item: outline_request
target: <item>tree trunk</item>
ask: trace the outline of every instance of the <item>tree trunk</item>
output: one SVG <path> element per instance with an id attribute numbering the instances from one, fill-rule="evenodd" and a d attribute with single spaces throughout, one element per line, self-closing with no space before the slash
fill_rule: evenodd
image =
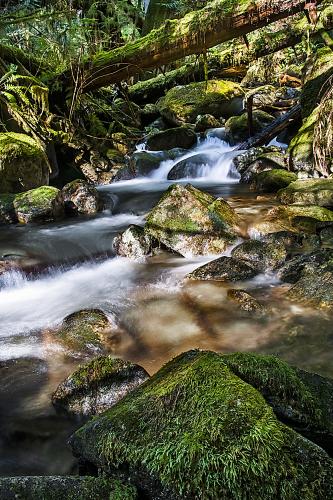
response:
<path id="1" fill-rule="evenodd" d="M 160 66 L 192 54 L 201 53 L 206 49 L 237 37 L 242 36 L 277 20 L 285 18 L 303 10 L 306 4 L 306 0 L 257 0 L 250 3 L 244 0 L 240 2 L 235 0 L 215 0 L 202 9 L 188 14 L 180 20 L 169 20 L 164 25 L 138 40 L 127 44 L 114 50 L 96 55 L 91 61 L 87 61 L 81 68 L 81 80 L 79 84 L 81 92 L 86 92 L 124 80 L 139 73 L 144 69 Z"/>

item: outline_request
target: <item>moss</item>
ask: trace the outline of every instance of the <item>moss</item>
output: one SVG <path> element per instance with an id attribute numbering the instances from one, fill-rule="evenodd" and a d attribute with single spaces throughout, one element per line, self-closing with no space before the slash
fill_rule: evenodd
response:
<path id="1" fill-rule="evenodd" d="M 308 179 L 304 180 L 300 180 L 293 182 L 287 187 L 278 192 L 278 197 L 281 202 L 287 204 L 302 204 L 306 205 L 308 204 L 322 206 L 333 206 L 333 179 Z"/>
<path id="2" fill-rule="evenodd" d="M 119 481 L 105 478 L 65 476 L 37 477 L 30 477 L 0 478 L 0 497 L 7 500 L 21 499 L 24 500 L 89 500 L 96 498 L 103 500 L 135 500 L 137 496 L 135 488 L 132 486 L 123 484 Z"/>
<path id="3" fill-rule="evenodd" d="M 120 467 L 126 463 L 133 469 L 144 470 L 159 481 L 164 489 L 168 489 L 170 498 L 234 499 L 269 500 L 276 498 L 283 500 L 294 500 L 301 498 L 305 500 L 324 499 L 331 493 L 332 462 L 324 452 L 299 436 L 293 431 L 278 421 L 260 393 L 233 373 L 222 357 L 215 353 L 190 351 L 167 364 L 145 384 L 128 395 L 109 411 L 92 421 L 76 432 L 72 444 L 75 453 L 87 460 L 104 467 Z"/>
<path id="4" fill-rule="evenodd" d="M 13 194 L 0 194 L 0 222 L 6 223 L 17 222 L 17 219 L 14 208 L 14 203 L 15 195 Z"/>
<path id="5" fill-rule="evenodd" d="M 37 187 L 43 184 L 47 184 L 49 177 L 49 166 L 47 158 L 41 147 L 37 143 L 36 141 L 27 135 L 14 133 L 0 133 L 0 191 L 15 193 Z"/>
<path id="6" fill-rule="evenodd" d="M 103 350 L 103 332 L 110 326 L 106 315 L 101 311 L 91 309 L 93 310 L 83 310 L 72 314 L 65 318 L 61 327 L 56 333 L 56 338 L 68 348 L 75 351 L 86 352 L 97 352 Z"/>
<path id="7" fill-rule="evenodd" d="M 333 55 L 332 50 L 328 47 L 322 47 L 311 57 L 306 70 L 305 80 L 301 97 L 302 113 L 305 118 L 309 116 L 320 102 L 320 99 L 328 88 L 328 79 L 333 73 Z"/>
<path id="8" fill-rule="evenodd" d="M 249 132 L 248 117 L 247 113 L 243 113 L 242 115 L 238 116 L 234 116 L 228 119 L 225 125 L 228 140 L 232 144 L 236 144 L 240 142 L 249 138 Z M 253 133 L 256 134 L 262 130 L 274 120 L 274 117 L 267 113 L 261 110 L 255 110 L 253 113 Z"/>
<path id="9" fill-rule="evenodd" d="M 251 187 L 259 191 L 271 193 L 272 192 L 276 192 L 281 189 L 289 185 L 289 184 L 297 179 L 297 175 L 295 173 L 287 171 L 283 169 L 271 169 L 273 170 L 264 171 L 257 174 Z"/>
<path id="10" fill-rule="evenodd" d="M 314 167 L 313 144 L 314 128 L 318 118 L 318 108 L 316 108 L 308 117 L 304 119 L 301 127 L 297 133 L 292 139 L 288 148 L 288 152 L 290 157 L 290 162 L 292 166 L 293 170 L 298 170 L 313 171 Z"/>
<path id="11" fill-rule="evenodd" d="M 63 207 L 61 193 L 57 188 L 49 186 L 43 186 L 38 188 L 16 195 L 14 199 L 14 208 L 19 222 L 24 223 L 43 220 L 52 220 L 63 215 Z"/>
<path id="12" fill-rule="evenodd" d="M 224 116 L 231 116 L 242 110 L 242 99 L 244 92 L 238 84 L 231 82 L 219 80 L 209 80 L 206 86 L 206 82 L 192 83 L 188 85 L 176 87 L 168 91 L 165 97 L 160 100 L 158 104 L 160 113 L 170 122 L 177 124 L 188 122 L 194 123 L 198 115 L 209 114 L 217 118 Z"/>

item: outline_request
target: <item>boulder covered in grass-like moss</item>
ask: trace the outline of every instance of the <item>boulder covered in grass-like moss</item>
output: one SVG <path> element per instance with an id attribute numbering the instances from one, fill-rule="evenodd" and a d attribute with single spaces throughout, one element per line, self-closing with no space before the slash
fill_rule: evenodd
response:
<path id="1" fill-rule="evenodd" d="M 131 392 L 112 408 L 100 416 L 94 418 L 75 433 L 71 440 L 72 452 L 82 460 L 95 465 L 107 473 L 128 475 L 146 498 L 192 499 L 196 498 L 270 500 L 277 498 L 288 500 L 301 498 L 305 500 L 325 500 L 333 495 L 333 461 L 325 451 L 279 421 L 271 407 L 259 391 L 236 374 L 228 362 L 219 354 L 210 352 L 190 351 L 172 360 L 143 385 Z"/>
<path id="2" fill-rule="evenodd" d="M 126 485 L 117 480 L 111 480 L 101 477 L 79 476 L 48 476 L 44 477 L 36 476 L 26 476 L 24 477 L 4 477 L 0 478 L 0 498 L 4 500 L 16 500 L 20 499 L 29 500 L 90 500 L 94 499 L 103 500 L 133 500 L 137 499 L 137 494 L 134 486 Z"/>
<path id="3" fill-rule="evenodd" d="M 195 255 L 218 254 L 225 250 L 235 239 L 240 221 L 239 217 L 226 201 L 221 198 L 217 199 L 210 195 L 193 187 L 189 184 L 185 185 L 173 184 L 164 194 L 158 203 L 148 214 L 145 232 L 170 249 L 183 255 Z"/>
<path id="4" fill-rule="evenodd" d="M 52 396 L 52 401 L 55 407 L 70 412 L 68 413 L 88 416 L 100 413 L 110 408 L 129 392 L 149 378 L 149 374 L 140 366 L 133 363 L 109 356 L 100 356 L 81 366 L 64 381 L 58 387 Z"/>
<path id="5" fill-rule="evenodd" d="M 24 223 L 44 221 L 51 221 L 60 218 L 64 215 L 64 209 L 62 193 L 59 189 L 49 186 L 44 186 L 16 195 L 13 203 L 16 215 L 19 222 Z"/>
<path id="6" fill-rule="evenodd" d="M 16 193 L 29 190 L 49 183 L 49 164 L 46 156 L 40 145 L 33 139 L 26 134 L 11 133 L 0 133 L 0 192 L 5 193 Z"/>
<path id="7" fill-rule="evenodd" d="M 242 114 L 243 115 L 230 117 L 225 124 L 226 136 L 228 141 L 231 145 L 235 145 L 249 138 L 250 136 L 249 131 L 248 116 L 247 112 Z M 270 124 L 274 119 L 274 117 L 267 113 L 261 110 L 255 110 L 253 113 L 253 133 L 256 134 L 260 132 Z"/>
<path id="8" fill-rule="evenodd" d="M 198 115 L 209 114 L 216 118 L 233 116 L 241 113 L 243 109 L 243 101 L 244 91 L 238 84 L 229 81 L 217 80 L 210 80 L 207 82 L 200 82 L 182 86 L 177 86 L 168 91 L 165 96 L 159 100 L 158 107 L 161 114 L 167 122 L 176 126 L 186 123 L 195 123 Z"/>

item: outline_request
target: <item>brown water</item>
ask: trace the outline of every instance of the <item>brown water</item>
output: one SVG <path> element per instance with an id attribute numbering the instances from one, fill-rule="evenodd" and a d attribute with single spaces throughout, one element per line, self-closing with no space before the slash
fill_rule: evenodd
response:
<path id="1" fill-rule="evenodd" d="M 333 377 L 333 341 L 332 316 L 290 303 L 285 297 L 288 286 L 280 283 L 274 274 L 259 275 L 256 279 L 231 286 L 247 290 L 269 310 L 269 314 L 261 318 L 250 317 L 227 299 L 228 284 L 205 282 L 186 282 L 185 276 L 210 258 L 186 259 L 168 254 L 161 254 L 143 262 L 132 262 L 112 255 L 113 236 L 132 223 L 143 223 L 144 214 L 154 205 L 168 185 L 164 180 L 144 182 L 129 182 L 100 188 L 110 209 L 95 218 L 79 218 L 58 224 L 0 228 L 0 256 L 15 255 L 21 263 L 33 263 L 34 273 L 27 275 L 20 272 L 7 273 L 0 278 L 0 370 L 1 374 L 0 397 L 0 475 L 37 474 L 63 474 L 75 471 L 75 462 L 66 444 L 67 438 L 80 423 L 56 415 L 50 403 L 50 396 L 57 386 L 82 360 L 77 353 L 66 351 L 53 340 L 51 331 L 69 314 L 83 308 L 102 308 L 113 325 L 110 331 L 115 346 L 114 355 L 142 364 L 152 375 L 165 362 L 182 351 L 193 348 L 209 349 L 222 352 L 247 351 L 275 354 L 302 368 Z M 244 228 L 259 220 L 265 210 L 275 204 L 272 198 L 258 200 L 246 187 L 233 183 L 201 182 L 198 186 L 215 195 L 223 196 L 244 217 Z"/>

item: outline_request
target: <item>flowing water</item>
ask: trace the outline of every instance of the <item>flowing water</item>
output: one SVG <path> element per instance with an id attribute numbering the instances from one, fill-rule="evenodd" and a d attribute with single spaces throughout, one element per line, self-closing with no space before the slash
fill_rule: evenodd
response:
<path id="1" fill-rule="evenodd" d="M 330 332 L 330 318 L 292 304 L 283 298 L 287 288 L 279 282 L 274 274 L 262 275 L 248 282 L 237 284 L 237 288 L 245 288 L 270 309 L 268 317 L 252 320 L 226 300 L 228 284 L 201 282 L 186 283 L 183 278 L 195 268 L 216 257 L 184 258 L 169 254 L 160 254 L 143 262 L 136 262 L 115 256 L 112 247 L 113 237 L 131 224 L 143 225 L 146 214 L 172 182 L 167 179 L 172 167 L 186 159 L 192 177 L 176 181 L 192 184 L 216 196 L 222 196 L 241 214 L 248 226 L 260 217 L 263 211 L 274 204 L 272 199 L 257 200 L 255 194 L 238 182 L 239 176 L 231 164 L 236 152 L 221 139 L 221 129 L 212 131 L 191 151 L 175 160 L 163 162 L 150 176 L 99 187 L 107 209 L 95 217 L 80 217 L 53 224 L 2 227 L 0 233 L 0 259 L 16 258 L 26 271 L 11 271 L 0 276 L 0 368 L 2 380 L 0 391 L 0 475 L 33 474 L 65 474 L 75 470 L 75 462 L 66 445 L 66 439 L 79 424 L 56 414 L 50 403 L 50 396 L 57 386 L 82 360 L 78 353 L 67 351 L 53 340 L 51 331 L 69 314 L 84 308 L 100 308 L 107 314 L 112 325 L 110 335 L 117 340 L 115 355 L 137 362 L 153 373 L 166 361 L 180 352 L 196 347 L 224 352 L 251 351 L 276 354 L 301 367 L 332 377 L 333 336 Z M 193 179 L 193 163 L 196 167 Z"/>

